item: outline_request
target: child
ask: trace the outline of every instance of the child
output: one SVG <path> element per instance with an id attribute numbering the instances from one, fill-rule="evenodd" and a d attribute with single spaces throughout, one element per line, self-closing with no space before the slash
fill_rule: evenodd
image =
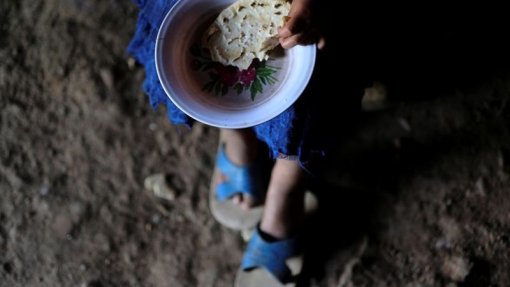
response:
<path id="1" fill-rule="evenodd" d="M 324 156 L 343 125 L 349 122 L 352 112 L 357 110 L 363 86 L 356 84 L 357 76 L 350 59 L 336 49 L 334 41 L 328 42 L 327 32 L 316 16 L 324 11 L 319 11 L 318 0 L 293 0 L 287 24 L 279 29 L 280 44 L 287 50 L 297 45 L 317 43 L 319 49 L 325 48 L 319 54 L 313 78 L 308 88 L 293 106 L 272 120 L 251 128 L 239 130 L 225 129 L 220 130 L 220 140 L 214 176 L 211 182 L 211 209 L 216 218 L 223 224 L 236 229 L 256 228 L 248 244 L 235 286 L 279 286 L 290 281 L 294 272 L 286 264 L 287 259 L 299 254 L 299 236 L 304 218 L 305 180 L 309 169 Z M 147 76 L 144 85 L 153 106 L 166 102 L 170 119 L 175 124 L 191 124 L 191 120 L 172 104 L 157 81 L 153 57 L 155 34 L 163 17 L 175 1 L 137 1 L 141 11 L 136 34 L 128 49 L 145 67 Z M 275 160 L 268 182 L 262 182 L 261 160 L 266 156 L 261 148 L 266 144 Z"/>

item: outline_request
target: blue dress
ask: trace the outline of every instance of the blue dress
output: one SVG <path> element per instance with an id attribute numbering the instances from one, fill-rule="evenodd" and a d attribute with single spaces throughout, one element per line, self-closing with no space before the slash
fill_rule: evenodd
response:
<path id="1" fill-rule="evenodd" d="M 333 53 L 320 52 L 317 59 L 315 70 L 309 85 L 294 105 L 273 119 L 253 127 L 258 139 L 266 143 L 274 158 L 284 156 L 298 159 L 302 167 L 310 171 L 313 162 L 319 162 L 327 153 L 329 149 L 345 132 L 345 127 L 349 127 L 352 123 L 352 117 L 358 110 L 363 87 L 356 72 L 344 73 L 351 65 L 334 55 L 343 55 L 332 48 Z M 146 77 L 143 84 L 144 90 L 149 97 L 151 106 L 156 109 L 159 105 L 166 105 L 169 120 L 176 125 L 192 125 L 193 120 L 185 114 L 171 102 L 165 93 L 157 77 L 154 55 L 155 43 L 159 27 L 169 9 L 178 1 L 174 0 L 133 0 L 140 8 L 136 31 L 128 47 L 128 52 L 145 67 Z M 334 63 L 340 63 L 343 68 L 339 69 Z"/>

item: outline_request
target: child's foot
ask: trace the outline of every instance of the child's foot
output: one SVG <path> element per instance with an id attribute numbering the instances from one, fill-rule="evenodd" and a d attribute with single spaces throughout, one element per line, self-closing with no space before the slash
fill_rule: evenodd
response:
<path id="1" fill-rule="evenodd" d="M 220 137 L 220 142 L 213 177 L 211 184 L 211 190 L 209 199 L 211 212 L 218 221 L 228 227 L 239 230 L 252 229 L 260 220 L 262 212 L 262 204 L 264 200 L 265 190 L 261 175 L 261 166 L 257 159 L 258 142 L 251 130 L 221 130 Z"/>
<path id="2" fill-rule="evenodd" d="M 252 164 L 256 161 L 258 145 L 258 141 L 252 131 L 246 130 L 221 130 L 220 140 L 224 146 L 226 156 L 230 162 L 240 167 Z M 257 205 L 261 204 L 260 199 L 257 199 L 250 195 L 245 193 L 238 193 L 231 197 L 232 202 L 238 205 L 245 210 L 247 210 Z M 220 184 L 229 180 L 228 175 L 221 173 L 216 184 Z"/>
<path id="3" fill-rule="evenodd" d="M 219 131 L 221 132 L 220 140 L 225 146 L 225 153 L 228 159 L 234 164 L 240 166 L 246 166 L 252 164 L 256 161 L 258 145 L 258 142 L 255 136 L 251 130 L 227 130 L 223 129 Z M 236 193 L 231 199 L 234 203 L 247 210 L 259 204 L 261 204 L 260 199 L 257 199 L 245 193 Z M 221 173 L 218 184 L 229 180 L 227 175 Z"/>
<path id="4" fill-rule="evenodd" d="M 301 273 L 302 265 L 302 254 L 299 245 L 299 236 L 305 217 L 305 191 L 304 186 L 305 174 L 296 161 L 279 159 L 273 168 L 267 194 L 265 207 L 259 229 L 252 235 L 243 259 L 242 266 L 237 275 L 235 286 L 294 286 L 297 276 Z"/>

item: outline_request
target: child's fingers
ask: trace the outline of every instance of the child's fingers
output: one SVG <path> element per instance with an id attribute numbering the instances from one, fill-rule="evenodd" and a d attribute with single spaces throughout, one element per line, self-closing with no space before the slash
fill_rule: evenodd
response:
<path id="1" fill-rule="evenodd" d="M 293 35 L 289 28 L 288 28 L 286 24 L 284 27 L 278 28 L 278 36 L 281 38 L 287 38 Z"/>
<path id="2" fill-rule="evenodd" d="M 285 49 L 289 49 L 299 44 L 302 38 L 303 34 L 299 33 L 301 34 L 296 34 L 286 38 L 280 38 L 280 42 L 281 46 Z"/>
<path id="3" fill-rule="evenodd" d="M 326 43 L 325 37 L 321 36 L 320 38 L 319 36 L 319 39 L 317 43 L 317 47 L 320 51 L 321 50 L 325 47 Z"/>
<path id="4" fill-rule="evenodd" d="M 279 29 L 278 30 L 279 37 L 284 38 L 286 38 L 292 36 L 292 35 L 300 33 L 306 30 L 309 23 L 308 24 L 307 20 L 302 17 L 297 16 L 299 17 L 289 17 L 287 22 L 284 25 L 284 26 Z"/>
<path id="5" fill-rule="evenodd" d="M 326 43 L 325 37 L 321 36 L 316 32 L 310 32 L 308 33 L 301 33 L 293 35 L 289 37 L 284 38 L 280 37 L 279 41 L 282 47 L 286 49 L 289 49 L 297 45 L 305 45 L 312 44 L 316 43 L 319 50 L 323 49 L 325 47 Z"/>

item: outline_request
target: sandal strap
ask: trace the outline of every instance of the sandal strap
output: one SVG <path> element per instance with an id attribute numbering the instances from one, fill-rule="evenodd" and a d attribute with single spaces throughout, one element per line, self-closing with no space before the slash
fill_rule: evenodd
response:
<path id="1" fill-rule="evenodd" d="M 288 239 L 269 242 L 262 237 L 258 228 L 257 228 L 249 242 L 242 260 L 241 268 L 246 271 L 260 267 L 266 268 L 276 279 L 283 283 L 288 282 L 292 277 L 291 271 L 287 265 L 286 260 L 294 256 L 298 253 L 298 241 L 296 236 Z"/>
<path id="2" fill-rule="evenodd" d="M 217 185 L 216 194 L 218 200 L 223 201 L 227 200 L 236 194 L 241 193 L 247 194 L 257 199 L 262 199 L 262 191 L 259 174 L 259 167 L 256 162 L 242 166 L 232 163 L 228 158 L 225 151 L 225 145 L 223 144 L 220 148 L 217 155 L 216 164 L 218 168 L 227 178 L 227 180 Z"/>

